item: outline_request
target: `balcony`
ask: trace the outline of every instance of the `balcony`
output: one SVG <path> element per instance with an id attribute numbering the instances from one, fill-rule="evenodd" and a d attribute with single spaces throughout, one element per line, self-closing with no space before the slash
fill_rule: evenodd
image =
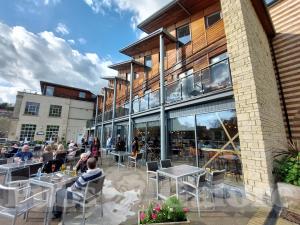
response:
<path id="1" fill-rule="evenodd" d="M 112 110 L 110 110 L 105 112 L 104 113 L 104 121 L 109 120 L 113 119 L 112 118 Z"/>
<path id="2" fill-rule="evenodd" d="M 158 90 L 145 94 L 141 97 L 137 98 L 133 100 L 133 113 L 136 113 L 148 110 L 159 106 L 160 104 L 160 92 L 161 91 Z"/>
<path id="3" fill-rule="evenodd" d="M 118 107 L 116 107 L 116 118 L 125 116 L 129 115 L 129 107 L 130 109 L 129 104 L 129 102 L 126 102 L 126 103 Z"/>
<path id="4" fill-rule="evenodd" d="M 165 101 L 167 104 L 185 100 L 201 96 L 201 95 L 218 90 L 220 90 L 231 86 L 231 78 L 228 58 L 217 63 L 211 65 L 199 71 L 177 80 L 165 86 Z"/>

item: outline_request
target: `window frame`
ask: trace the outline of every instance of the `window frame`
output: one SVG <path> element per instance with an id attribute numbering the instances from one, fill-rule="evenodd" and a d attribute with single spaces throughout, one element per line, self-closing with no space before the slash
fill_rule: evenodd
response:
<path id="1" fill-rule="evenodd" d="M 144 64 L 147 68 L 148 69 L 152 69 L 153 66 L 152 55 L 148 55 L 144 56 Z M 146 62 L 148 61 L 149 63 L 149 60 L 151 65 L 149 67 Z"/>
<path id="2" fill-rule="evenodd" d="M 48 96 L 54 96 L 54 92 L 55 88 L 54 86 L 46 86 L 45 95 Z M 48 90 L 52 90 L 52 93 L 50 94 L 48 94 Z"/>
<path id="3" fill-rule="evenodd" d="M 40 103 L 33 102 L 27 101 L 25 104 L 24 115 L 38 116 L 39 114 Z M 34 111 L 33 108 L 33 107 L 35 107 Z M 30 105 L 31 104 L 33 105 Z"/>
<path id="4" fill-rule="evenodd" d="M 205 16 L 205 28 L 208 29 L 212 27 L 214 25 L 219 21 L 223 19 L 222 12 L 223 11 L 217 11 L 215 12 Z M 220 15 L 220 19 L 213 23 L 214 24 L 208 25 L 208 18 L 215 15 L 218 14 Z"/>
<path id="5" fill-rule="evenodd" d="M 45 139 L 46 141 L 50 140 L 51 136 L 52 138 L 54 133 L 55 134 L 58 136 L 59 128 L 60 128 L 59 125 L 47 125 L 46 128 Z"/>
<path id="6" fill-rule="evenodd" d="M 61 117 L 62 110 L 62 106 L 60 105 L 52 105 L 51 103 L 49 110 L 49 117 L 53 117 L 57 118 Z M 58 110 L 58 114 L 57 112 L 54 112 L 54 110 Z"/>
<path id="7" fill-rule="evenodd" d="M 34 138 L 37 126 L 36 124 L 21 124 L 20 135 L 19 140 L 24 140 L 29 137 L 29 141 L 32 141 Z M 31 136 L 28 136 L 29 135 Z"/>
<path id="8" fill-rule="evenodd" d="M 188 23 L 181 26 L 176 28 L 176 38 L 179 43 L 178 42 L 177 48 L 181 46 L 184 46 L 188 44 L 192 41 L 191 30 L 190 23 Z M 189 33 L 189 39 L 188 41 L 184 43 L 179 40 L 178 34 L 179 32 L 178 33 L 179 29 L 185 28 L 183 27 L 188 27 Z"/>

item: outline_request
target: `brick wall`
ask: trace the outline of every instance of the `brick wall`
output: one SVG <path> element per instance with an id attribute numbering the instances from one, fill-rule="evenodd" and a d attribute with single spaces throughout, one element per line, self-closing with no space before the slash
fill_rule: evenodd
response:
<path id="1" fill-rule="evenodd" d="M 270 201 L 273 188 L 273 179 L 272 175 L 273 161 L 273 154 L 276 149 L 283 148 L 286 144 L 285 132 L 276 83 L 268 41 L 262 26 L 259 21 L 250 0 L 221 0 L 222 11 L 223 13 L 228 52 L 229 53 L 237 115 L 241 148 L 241 154 L 243 166 L 245 187 L 247 197 L 253 200 L 264 201 Z"/>

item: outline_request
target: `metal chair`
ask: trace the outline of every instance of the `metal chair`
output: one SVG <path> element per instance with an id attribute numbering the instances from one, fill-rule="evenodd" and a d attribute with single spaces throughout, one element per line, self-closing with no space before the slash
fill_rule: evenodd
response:
<path id="1" fill-rule="evenodd" d="M 128 165 L 129 167 L 130 163 L 133 163 L 135 167 L 135 171 L 136 170 L 137 164 L 137 162 L 142 160 L 143 158 L 143 153 L 141 152 L 139 153 L 137 153 L 136 157 L 130 156 L 128 156 Z"/>
<path id="2" fill-rule="evenodd" d="M 200 217 L 200 210 L 199 199 L 200 195 L 204 190 L 206 186 L 206 171 L 197 176 L 197 177 L 194 183 L 191 183 L 187 181 L 183 181 L 183 186 L 185 193 L 194 196 L 196 200 L 198 210 L 198 214 Z M 206 195 L 204 199 L 206 200 Z"/>
<path id="3" fill-rule="evenodd" d="M 0 165 L 7 164 L 7 159 L 0 159 Z"/>
<path id="4" fill-rule="evenodd" d="M 149 178 L 150 179 L 154 181 L 156 181 L 157 177 L 157 170 L 159 169 L 158 162 L 156 161 L 151 161 L 153 162 L 148 162 L 146 163 L 147 171 L 146 170 L 147 176 L 147 186 L 149 182 Z M 166 178 L 162 176 L 161 177 L 160 175 L 159 180 L 163 180 Z"/>
<path id="5" fill-rule="evenodd" d="M 66 210 L 68 201 L 71 201 L 72 203 L 79 204 L 83 209 L 82 216 L 82 220 L 81 225 L 85 225 L 86 217 L 85 219 L 86 208 L 86 204 L 90 203 L 91 201 L 96 200 L 96 204 L 98 199 L 100 196 L 101 212 L 101 217 L 103 217 L 103 212 L 102 195 L 105 177 L 105 174 L 100 177 L 92 180 L 88 182 L 84 192 L 81 196 L 81 194 L 77 192 L 73 192 L 73 194 L 77 195 L 79 198 L 79 200 L 75 199 L 68 200 L 67 197 L 67 190 L 65 196 L 64 203 L 62 219 L 62 225 L 64 225 L 65 219 Z"/>
<path id="6" fill-rule="evenodd" d="M 12 171 L 11 170 L 10 177 L 10 181 L 11 181 L 28 180 L 30 176 L 30 174 L 29 167 L 25 167 L 23 168 L 19 168 Z"/>
<path id="7" fill-rule="evenodd" d="M 222 189 L 223 193 L 223 198 L 225 198 L 227 194 L 225 189 L 224 186 L 224 180 L 226 172 L 225 168 L 224 170 L 214 171 L 212 173 L 208 173 L 207 181 L 206 184 L 208 188 L 210 194 L 211 200 L 214 204 L 215 207 L 215 196 L 214 191 L 218 189 Z"/>
<path id="8" fill-rule="evenodd" d="M 39 163 L 31 165 L 29 167 L 30 178 L 31 177 L 37 176 L 36 175 L 39 169 L 43 167 L 43 163 Z"/>
<path id="9" fill-rule="evenodd" d="M 160 167 L 163 168 L 167 168 L 172 167 L 171 160 L 170 159 L 166 159 L 164 160 L 160 160 Z"/>
<path id="10" fill-rule="evenodd" d="M 18 183 L 13 182 L 9 183 L 10 187 L 0 185 L 0 216 L 11 219 L 12 221 L 12 225 L 15 225 L 17 217 L 24 215 L 27 222 L 28 214 L 30 210 L 36 207 L 42 207 L 48 205 L 48 195 L 49 191 L 47 190 L 37 193 L 31 196 L 28 194 L 24 198 L 20 199 L 20 194 L 25 192 L 30 193 L 30 186 L 22 187 L 24 186 L 18 187 L 12 187 Z M 45 217 L 44 224 L 46 224 L 46 215 Z"/>

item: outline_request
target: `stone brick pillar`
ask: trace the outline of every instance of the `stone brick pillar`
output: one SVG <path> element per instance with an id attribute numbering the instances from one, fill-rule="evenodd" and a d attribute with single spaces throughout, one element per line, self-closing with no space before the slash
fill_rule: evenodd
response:
<path id="1" fill-rule="evenodd" d="M 252 5 L 251 0 L 221 0 L 221 3 L 230 62 L 238 123 L 242 162 L 243 164 L 244 179 L 246 194 L 249 199 L 258 201 L 269 202 L 273 189 L 273 178 L 272 174 L 273 164 L 273 154 L 276 149 L 283 149 L 286 145 L 286 137 L 275 76 L 271 56 L 268 39 Z"/>

